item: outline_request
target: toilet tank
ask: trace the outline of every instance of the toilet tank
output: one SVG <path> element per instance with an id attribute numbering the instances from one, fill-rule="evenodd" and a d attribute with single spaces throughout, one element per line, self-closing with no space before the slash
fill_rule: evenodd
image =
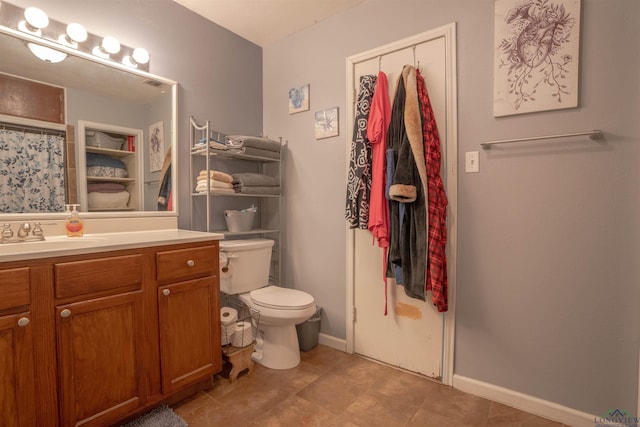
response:
<path id="1" fill-rule="evenodd" d="M 231 295 L 245 293 L 268 285 L 272 250 L 274 243 L 273 239 L 257 239 L 234 240 L 220 240 L 220 290 L 226 294 Z"/>

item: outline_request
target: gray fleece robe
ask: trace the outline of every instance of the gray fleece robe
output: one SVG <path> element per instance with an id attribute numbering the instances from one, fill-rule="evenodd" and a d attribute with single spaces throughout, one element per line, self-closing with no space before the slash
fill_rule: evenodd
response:
<path id="1" fill-rule="evenodd" d="M 390 244 L 388 255 L 387 277 L 394 277 L 392 263 L 402 268 L 405 293 L 410 297 L 425 300 L 426 284 L 427 231 L 426 176 L 426 166 L 422 133 L 422 120 L 417 93 L 415 67 L 405 66 L 403 70 L 403 77 L 399 78 L 393 104 L 387 142 L 387 148 L 393 152 L 395 160 L 395 172 L 389 189 L 390 205 Z M 405 203 L 404 216 L 400 219 L 399 202 Z"/>

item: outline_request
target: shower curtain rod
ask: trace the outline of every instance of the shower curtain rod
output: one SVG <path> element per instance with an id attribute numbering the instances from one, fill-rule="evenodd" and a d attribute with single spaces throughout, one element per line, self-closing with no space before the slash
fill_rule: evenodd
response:
<path id="1" fill-rule="evenodd" d="M 507 143 L 511 143 L 536 140 L 562 138 L 580 136 L 589 136 L 593 140 L 598 140 L 603 139 L 603 132 L 600 130 L 592 130 L 592 131 L 564 134 L 553 135 L 532 137 L 512 139 L 493 141 L 483 142 L 480 144 L 483 149 L 490 149 L 492 145 L 502 144 Z"/>
<path id="2" fill-rule="evenodd" d="M 38 127 L 37 126 L 21 125 L 13 123 L 0 122 L 0 129 L 4 130 L 21 131 L 33 133 L 38 133 L 57 136 L 65 136 L 66 132 L 62 130 L 57 130 Z"/>

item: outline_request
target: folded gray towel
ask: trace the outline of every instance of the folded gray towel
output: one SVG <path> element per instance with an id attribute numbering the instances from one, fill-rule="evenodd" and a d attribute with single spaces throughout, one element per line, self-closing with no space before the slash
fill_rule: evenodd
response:
<path id="1" fill-rule="evenodd" d="M 254 173 L 235 173 L 232 174 L 234 187 L 269 187 L 278 186 L 279 184 L 278 180 L 275 178 L 267 175 Z"/>
<path id="2" fill-rule="evenodd" d="M 280 195 L 280 186 L 268 186 L 264 187 L 258 186 L 252 186 L 248 187 L 233 187 L 236 193 L 246 194 L 267 195 Z"/>
<path id="3" fill-rule="evenodd" d="M 241 154 L 251 156 L 261 157 L 273 159 L 280 159 L 280 154 L 279 152 L 262 149 L 250 147 L 243 147 L 239 148 L 226 148 L 229 153 Z"/>
<path id="4" fill-rule="evenodd" d="M 225 144 L 230 148 L 251 147 L 271 151 L 280 152 L 281 148 L 281 144 L 278 142 L 267 138 L 261 137 L 242 135 L 228 135 L 225 139 Z"/>

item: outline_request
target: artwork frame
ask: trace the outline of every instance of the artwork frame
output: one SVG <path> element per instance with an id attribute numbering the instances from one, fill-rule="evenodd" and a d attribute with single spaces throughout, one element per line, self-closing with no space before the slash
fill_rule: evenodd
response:
<path id="1" fill-rule="evenodd" d="M 151 172 L 161 171 L 163 166 L 165 149 L 164 148 L 164 124 L 162 120 L 149 126 L 149 168 Z"/>
<path id="2" fill-rule="evenodd" d="M 309 96 L 310 90 L 310 85 L 306 84 L 298 87 L 294 87 L 289 90 L 289 114 L 293 114 L 310 110 Z"/>
<path id="3" fill-rule="evenodd" d="M 497 117 L 536 112 L 572 108 L 578 107 L 581 0 L 495 0 L 494 62 L 494 116 Z"/>
<path id="4" fill-rule="evenodd" d="M 314 121 L 315 137 L 317 140 L 327 138 L 334 137 L 339 135 L 339 109 L 337 106 L 315 112 Z"/>

